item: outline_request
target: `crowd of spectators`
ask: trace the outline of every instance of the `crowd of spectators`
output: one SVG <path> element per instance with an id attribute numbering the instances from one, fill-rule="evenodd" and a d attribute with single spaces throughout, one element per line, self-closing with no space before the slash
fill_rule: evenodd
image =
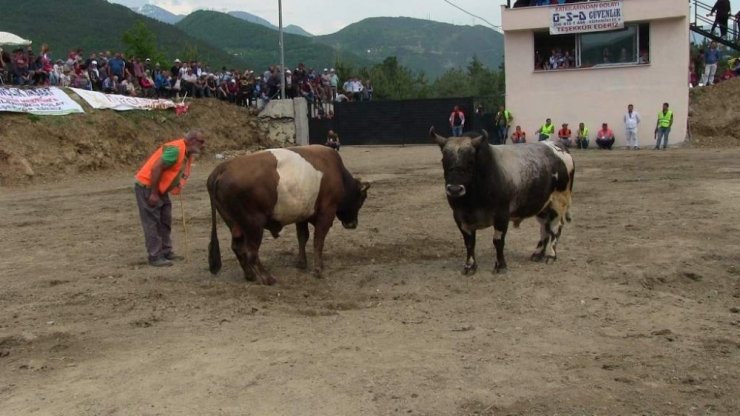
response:
<path id="1" fill-rule="evenodd" d="M 32 47 L 15 49 L 9 52 L 0 49 L 0 83 L 21 86 L 49 86 L 72 87 L 114 94 L 152 98 L 215 98 L 245 106 L 261 106 L 271 99 L 281 98 L 282 71 L 279 65 L 272 65 L 259 74 L 250 69 L 241 71 L 224 67 L 219 71 L 213 71 L 203 62 L 174 60 L 171 66 L 166 66 L 147 58 L 132 57 L 128 60 L 123 53 L 99 52 L 84 57 L 81 49 L 70 51 L 65 59 L 52 60 L 48 45 L 43 44 L 37 56 Z M 294 70 L 286 69 L 284 74 L 286 98 L 305 97 L 314 118 L 332 118 L 334 102 L 370 101 L 374 98 L 372 82 L 352 76 L 342 83 L 334 68 L 325 68 L 320 72 L 301 63 Z"/>

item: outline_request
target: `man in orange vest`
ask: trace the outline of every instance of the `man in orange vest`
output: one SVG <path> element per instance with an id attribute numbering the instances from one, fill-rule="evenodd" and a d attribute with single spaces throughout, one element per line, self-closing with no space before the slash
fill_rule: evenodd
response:
<path id="1" fill-rule="evenodd" d="M 135 193 L 145 238 L 149 264 L 158 267 L 172 266 L 172 260 L 178 260 L 182 258 L 173 253 L 171 238 L 172 207 L 169 194 L 178 195 L 189 177 L 193 155 L 200 153 L 205 144 L 205 140 L 203 132 L 199 130 L 191 130 L 183 137 L 164 144 L 153 153 L 135 175 Z"/>

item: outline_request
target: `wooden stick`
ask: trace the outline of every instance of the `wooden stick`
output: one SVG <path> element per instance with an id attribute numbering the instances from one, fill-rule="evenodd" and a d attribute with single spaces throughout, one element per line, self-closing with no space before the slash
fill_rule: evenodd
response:
<path id="1" fill-rule="evenodd" d="M 180 203 L 182 222 L 184 232 L 185 244 L 185 262 L 189 264 L 189 250 L 188 235 L 186 221 L 183 198 L 181 193 L 178 196 Z"/>

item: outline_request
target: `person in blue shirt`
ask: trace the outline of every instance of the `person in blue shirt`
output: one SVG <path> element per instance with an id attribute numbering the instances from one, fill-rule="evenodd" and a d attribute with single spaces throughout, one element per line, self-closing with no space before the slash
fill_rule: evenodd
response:
<path id="1" fill-rule="evenodd" d="M 717 43 L 713 41 L 711 42 L 709 47 L 704 53 L 704 60 L 705 66 L 701 81 L 700 82 L 699 86 L 708 85 L 713 85 L 718 63 L 720 60 L 720 51 L 718 50 Z"/>

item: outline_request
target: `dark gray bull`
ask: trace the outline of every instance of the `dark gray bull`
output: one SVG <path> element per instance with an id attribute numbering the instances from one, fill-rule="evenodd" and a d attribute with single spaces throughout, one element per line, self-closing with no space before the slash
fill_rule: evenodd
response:
<path id="1" fill-rule="evenodd" d="M 575 169 L 571 155 L 562 146 L 549 141 L 527 144 L 503 146 L 488 145 L 488 134 L 484 129 L 482 133 L 470 132 L 460 137 L 446 138 L 438 135 L 432 126 L 430 135 L 442 149 L 446 195 L 456 223 L 462 234 L 467 251 L 463 274 L 474 273 L 477 268 L 475 254 L 476 230 L 494 226 L 493 242 L 496 252 L 495 272 L 506 270 L 504 254 L 505 237 L 510 220 L 516 228 L 523 219 L 536 216 L 542 228 L 536 251 L 530 257 L 536 261 L 556 260 L 556 245 L 565 220 L 570 221 L 569 212 Z"/>

